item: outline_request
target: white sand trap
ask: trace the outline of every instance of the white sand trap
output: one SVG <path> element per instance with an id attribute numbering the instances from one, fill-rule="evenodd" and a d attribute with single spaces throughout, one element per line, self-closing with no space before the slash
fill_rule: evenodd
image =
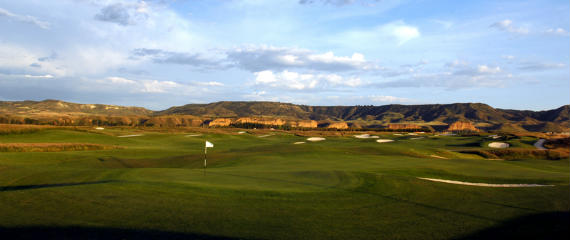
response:
<path id="1" fill-rule="evenodd" d="M 492 142 L 488 144 L 489 147 L 494 148 L 508 148 L 509 146 L 509 144 L 508 143 L 500 142 Z"/>
<path id="2" fill-rule="evenodd" d="M 191 137 L 202 136 L 202 134 L 191 134 L 189 135 L 184 136 L 186 137 Z"/>
<path id="3" fill-rule="evenodd" d="M 426 138 L 424 137 L 417 137 L 413 138 L 409 138 L 412 140 L 416 140 Z"/>
<path id="4" fill-rule="evenodd" d="M 545 150 L 547 149 L 543 146 L 546 140 L 544 139 L 539 139 L 535 144 L 534 142 L 534 146 L 538 149 L 541 150 Z"/>
<path id="5" fill-rule="evenodd" d="M 553 185 L 530 184 L 498 184 L 480 183 L 476 183 L 457 181 L 440 179 L 426 178 L 422 178 L 418 177 L 418 179 L 421 179 L 430 181 L 447 183 L 451 184 L 466 185 L 472 186 L 493 187 L 505 187 L 509 188 L 520 187 L 540 187 L 555 186 Z"/>
<path id="6" fill-rule="evenodd" d="M 448 159 L 448 158 L 436 155 L 432 155 L 434 154 L 430 155 L 430 157 L 438 158 L 443 159 Z"/>
<path id="7" fill-rule="evenodd" d="M 392 135 L 398 136 L 402 136 L 404 134 L 399 134 L 397 133 Z"/>
<path id="8" fill-rule="evenodd" d="M 317 142 L 318 141 L 322 141 L 326 140 L 325 138 L 321 137 L 309 137 L 311 138 L 307 138 L 307 141 Z"/>
<path id="9" fill-rule="evenodd" d="M 94 129 L 99 130 L 104 130 L 104 128 L 102 127 L 97 127 Z"/>
<path id="10" fill-rule="evenodd" d="M 247 132 L 243 131 L 239 131 L 241 132 L 238 132 L 238 134 L 245 134 Z"/>
<path id="11" fill-rule="evenodd" d="M 259 136 L 257 137 L 263 138 L 275 135 L 273 134 L 268 134 Z"/>
<path id="12" fill-rule="evenodd" d="M 381 137 L 377 136 L 370 136 L 370 138 L 372 138 L 377 139 Z"/>
<path id="13" fill-rule="evenodd" d="M 376 141 L 376 142 L 381 143 L 393 142 L 395 140 L 389 139 L 379 139 L 377 140 Z"/>
<path id="14" fill-rule="evenodd" d="M 354 135 L 355 138 L 359 138 L 364 139 L 370 138 L 370 135 L 368 134 L 362 134 L 358 135 Z"/>
<path id="15" fill-rule="evenodd" d="M 416 133 L 408 133 L 407 135 L 415 136 L 419 134 Z"/>
<path id="16" fill-rule="evenodd" d="M 304 144 L 306 142 L 296 142 L 293 144 Z"/>
<path id="17" fill-rule="evenodd" d="M 133 135 L 127 135 L 117 136 L 121 138 L 135 137 L 139 136 L 143 136 L 143 134 L 135 134 Z"/>

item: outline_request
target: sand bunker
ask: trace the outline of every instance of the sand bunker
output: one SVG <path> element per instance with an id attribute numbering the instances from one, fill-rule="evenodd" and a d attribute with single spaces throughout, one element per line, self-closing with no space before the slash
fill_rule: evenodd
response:
<path id="1" fill-rule="evenodd" d="M 99 130 L 104 130 L 104 128 L 102 127 L 97 127 L 94 129 Z"/>
<path id="2" fill-rule="evenodd" d="M 508 143 L 500 142 L 491 142 L 493 143 L 489 143 L 488 146 L 492 148 L 508 148 L 509 146 L 509 144 Z"/>
<path id="3" fill-rule="evenodd" d="M 376 141 L 376 142 L 381 143 L 393 142 L 395 140 L 389 139 L 379 139 L 377 140 Z"/>
<path id="4" fill-rule="evenodd" d="M 273 134 L 268 134 L 259 136 L 257 137 L 263 138 L 275 135 Z"/>
<path id="5" fill-rule="evenodd" d="M 132 135 L 127 135 L 117 136 L 120 138 L 125 138 L 132 137 L 143 136 L 143 134 L 136 134 Z"/>
<path id="6" fill-rule="evenodd" d="M 306 142 L 296 142 L 293 144 L 304 144 Z"/>
<path id="7" fill-rule="evenodd" d="M 372 136 L 368 134 L 362 134 L 360 135 L 354 135 L 355 138 L 365 139 L 372 138 L 379 138 L 379 136 Z"/>
<path id="8" fill-rule="evenodd" d="M 412 140 L 424 139 L 423 138 L 425 137 L 417 137 L 413 138 L 409 138 Z"/>
<path id="9" fill-rule="evenodd" d="M 438 158 L 443 159 L 448 159 L 448 158 L 436 155 L 430 155 L 430 157 Z"/>
<path id="10" fill-rule="evenodd" d="M 534 142 L 534 146 L 538 149 L 541 150 L 545 150 L 547 149 L 543 146 L 546 140 L 544 139 L 539 139 L 535 144 Z"/>
<path id="11" fill-rule="evenodd" d="M 498 184 L 480 183 L 476 183 L 457 181 L 440 179 L 426 178 L 422 178 L 418 177 L 418 179 L 426 180 L 430 181 L 447 183 L 451 184 L 466 185 L 472 186 L 493 187 L 506 187 L 510 188 L 517 187 L 540 187 L 555 186 L 553 185 L 530 184 Z"/>
<path id="12" fill-rule="evenodd" d="M 397 133 L 392 135 L 398 136 L 402 136 L 404 134 L 399 134 Z"/>
<path id="13" fill-rule="evenodd" d="M 191 134 L 189 135 L 184 136 L 186 137 L 191 137 L 202 136 L 202 134 Z"/>
<path id="14" fill-rule="evenodd" d="M 326 140 L 325 138 L 321 137 L 311 137 L 306 139 L 308 140 L 306 141 L 311 141 L 313 142 Z"/>
<path id="15" fill-rule="evenodd" d="M 408 135 L 415 136 L 419 134 L 416 133 L 408 133 Z"/>
<path id="16" fill-rule="evenodd" d="M 238 132 L 238 134 L 245 134 L 247 132 L 243 131 L 239 131 L 241 132 Z"/>
<path id="17" fill-rule="evenodd" d="M 359 138 L 363 139 L 370 138 L 370 135 L 368 134 L 362 134 L 358 135 L 354 135 L 355 138 Z"/>

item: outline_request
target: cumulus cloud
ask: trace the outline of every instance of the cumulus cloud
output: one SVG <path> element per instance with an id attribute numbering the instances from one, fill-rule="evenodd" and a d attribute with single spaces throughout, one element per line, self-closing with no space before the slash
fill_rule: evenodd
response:
<path id="1" fill-rule="evenodd" d="M 274 70 L 278 71 L 291 68 L 300 69 L 331 72 L 352 71 L 362 71 L 378 69 L 381 67 L 365 59 L 364 55 L 357 53 L 353 53 L 352 56 L 337 56 L 331 51 L 321 54 L 305 49 L 272 47 L 262 46 L 260 47 L 237 48 L 227 52 L 227 59 L 237 67 L 254 72 L 265 70 Z"/>
<path id="2" fill-rule="evenodd" d="M 255 84 L 259 86 L 265 86 L 275 88 L 290 90 L 300 90 L 321 89 L 327 87 L 345 86 L 350 87 L 356 87 L 362 85 L 362 81 L 357 77 L 346 78 L 335 74 L 306 74 L 284 70 L 284 71 L 275 73 L 269 70 L 264 70 L 266 71 L 255 72 Z"/>
<path id="3" fill-rule="evenodd" d="M 523 34 L 527 34 L 531 31 L 527 28 L 523 27 L 517 27 L 513 26 L 513 24 L 512 20 L 506 19 L 501 21 L 493 23 L 490 27 L 495 28 L 499 30 L 504 31 L 511 33 L 520 34 L 525 35 Z"/>
<path id="4" fill-rule="evenodd" d="M 148 13 L 149 9 L 147 4 L 143 1 L 136 3 L 117 3 L 108 5 L 102 8 L 99 13 L 95 15 L 95 19 L 102 21 L 114 23 L 124 26 L 133 25 L 148 18 Z"/>
<path id="5" fill-rule="evenodd" d="M 185 90 L 191 87 L 189 86 L 171 81 L 147 80 L 146 79 L 140 80 L 129 79 L 122 77 L 114 76 L 95 81 L 100 84 L 124 89 L 132 93 L 165 93 L 170 92 L 174 90 Z"/>
<path id="6" fill-rule="evenodd" d="M 39 20 L 35 17 L 27 15 L 21 15 L 13 13 L 5 9 L 1 8 L 0 9 L 0 17 L 4 16 L 16 21 L 35 25 L 43 29 L 49 29 L 50 27 L 50 23 L 43 21 Z"/>
<path id="7" fill-rule="evenodd" d="M 392 96 L 377 95 L 373 95 L 368 97 L 371 101 L 375 102 L 386 103 L 392 103 L 397 102 L 402 103 L 411 102 L 411 99 Z"/>
<path id="8" fill-rule="evenodd" d="M 415 27 L 403 24 L 396 24 L 394 25 L 390 25 L 386 26 L 387 30 L 397 39 L 398 43 L 398 45 L 401 45 L 412 39 L 416 38 L 420 36 L 420 33 L 417 27 Z"/>

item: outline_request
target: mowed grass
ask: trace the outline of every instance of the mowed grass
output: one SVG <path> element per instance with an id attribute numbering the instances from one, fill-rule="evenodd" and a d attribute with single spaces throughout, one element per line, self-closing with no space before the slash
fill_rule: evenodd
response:
<path id="1" fill-rule="evenodd" d="M 358 139 L 351 137 L 327 137 L 326 141 L 292 144 L 306 139 L 283 131 L 267 137 L 245 134 L 205 134 L 195 137 L 191 131 L 183 133 L 164 133 L 124 129 L 106 129 L 102 131 L 76 131 L 61 129 L 45 129 L 40 131 L 0 136 L 0 143 L 69 143 L 102 144 L 122 147 L 116 149 L 89 151 L 41 152 L 0 152 L 0 231 L 15 234 L 46 230 L 92 229 L 96 232 L 114 231 L 156 234 L 161 237 L 272 239 L 444 239 L 468 237 L 490 228 L 508 225 L 511 221 L 533 215 L 569 211 L 569 160 L 520 159 L 515 161 L 492 161 L 473 154 L 461 154 L 458 150 L 482 148 L 489 140 L 483 137 L 435 136 L 427 135 L 421 139 L 409 136 L 382 135 L 397 141 L 389 143 L 378 143 L 373 139 Z M 520 188 L 485 188 L 424 181 L 416 177 L 425 177 L 485 183 L 535 183 L 556 185 L 552 187 Z M 212 141 L 216 147 L 208 149 L 208 168 L 203 170 L 204 140 Z M 526 138 L 509 142 L 522 148 L 530 148 L 534 139 Z M 536 226 L 522 231 L 542 233 L 551 230 Z M 131 137 L 117 137 L 126 135 L 142 135 Z"/>

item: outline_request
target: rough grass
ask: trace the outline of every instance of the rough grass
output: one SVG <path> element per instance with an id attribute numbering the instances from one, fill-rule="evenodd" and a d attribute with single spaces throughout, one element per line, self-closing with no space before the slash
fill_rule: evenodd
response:
<path id="1" fill-rule="evenodd" d="M 517 160 L 526 159 L 539 159 L 556 160 L 565 159 L 569 157 L 568 153 L 552 150 L 525 149 L 517 148 L 511 148 L 509 149 L 479 149 L 461 150 L 460 153 L 475 154 L 483 157 L 489 159 Z"/>
<path id="2" fill-rule="evenodd" d="M 0 143 L 0 152 L 49 152 L 72 151 L 80 151 L 99 150 L 103 150 L 116 149 L 121 147 L 115 146 L 106 145 L 98 144 L 74 143 Z"/>

